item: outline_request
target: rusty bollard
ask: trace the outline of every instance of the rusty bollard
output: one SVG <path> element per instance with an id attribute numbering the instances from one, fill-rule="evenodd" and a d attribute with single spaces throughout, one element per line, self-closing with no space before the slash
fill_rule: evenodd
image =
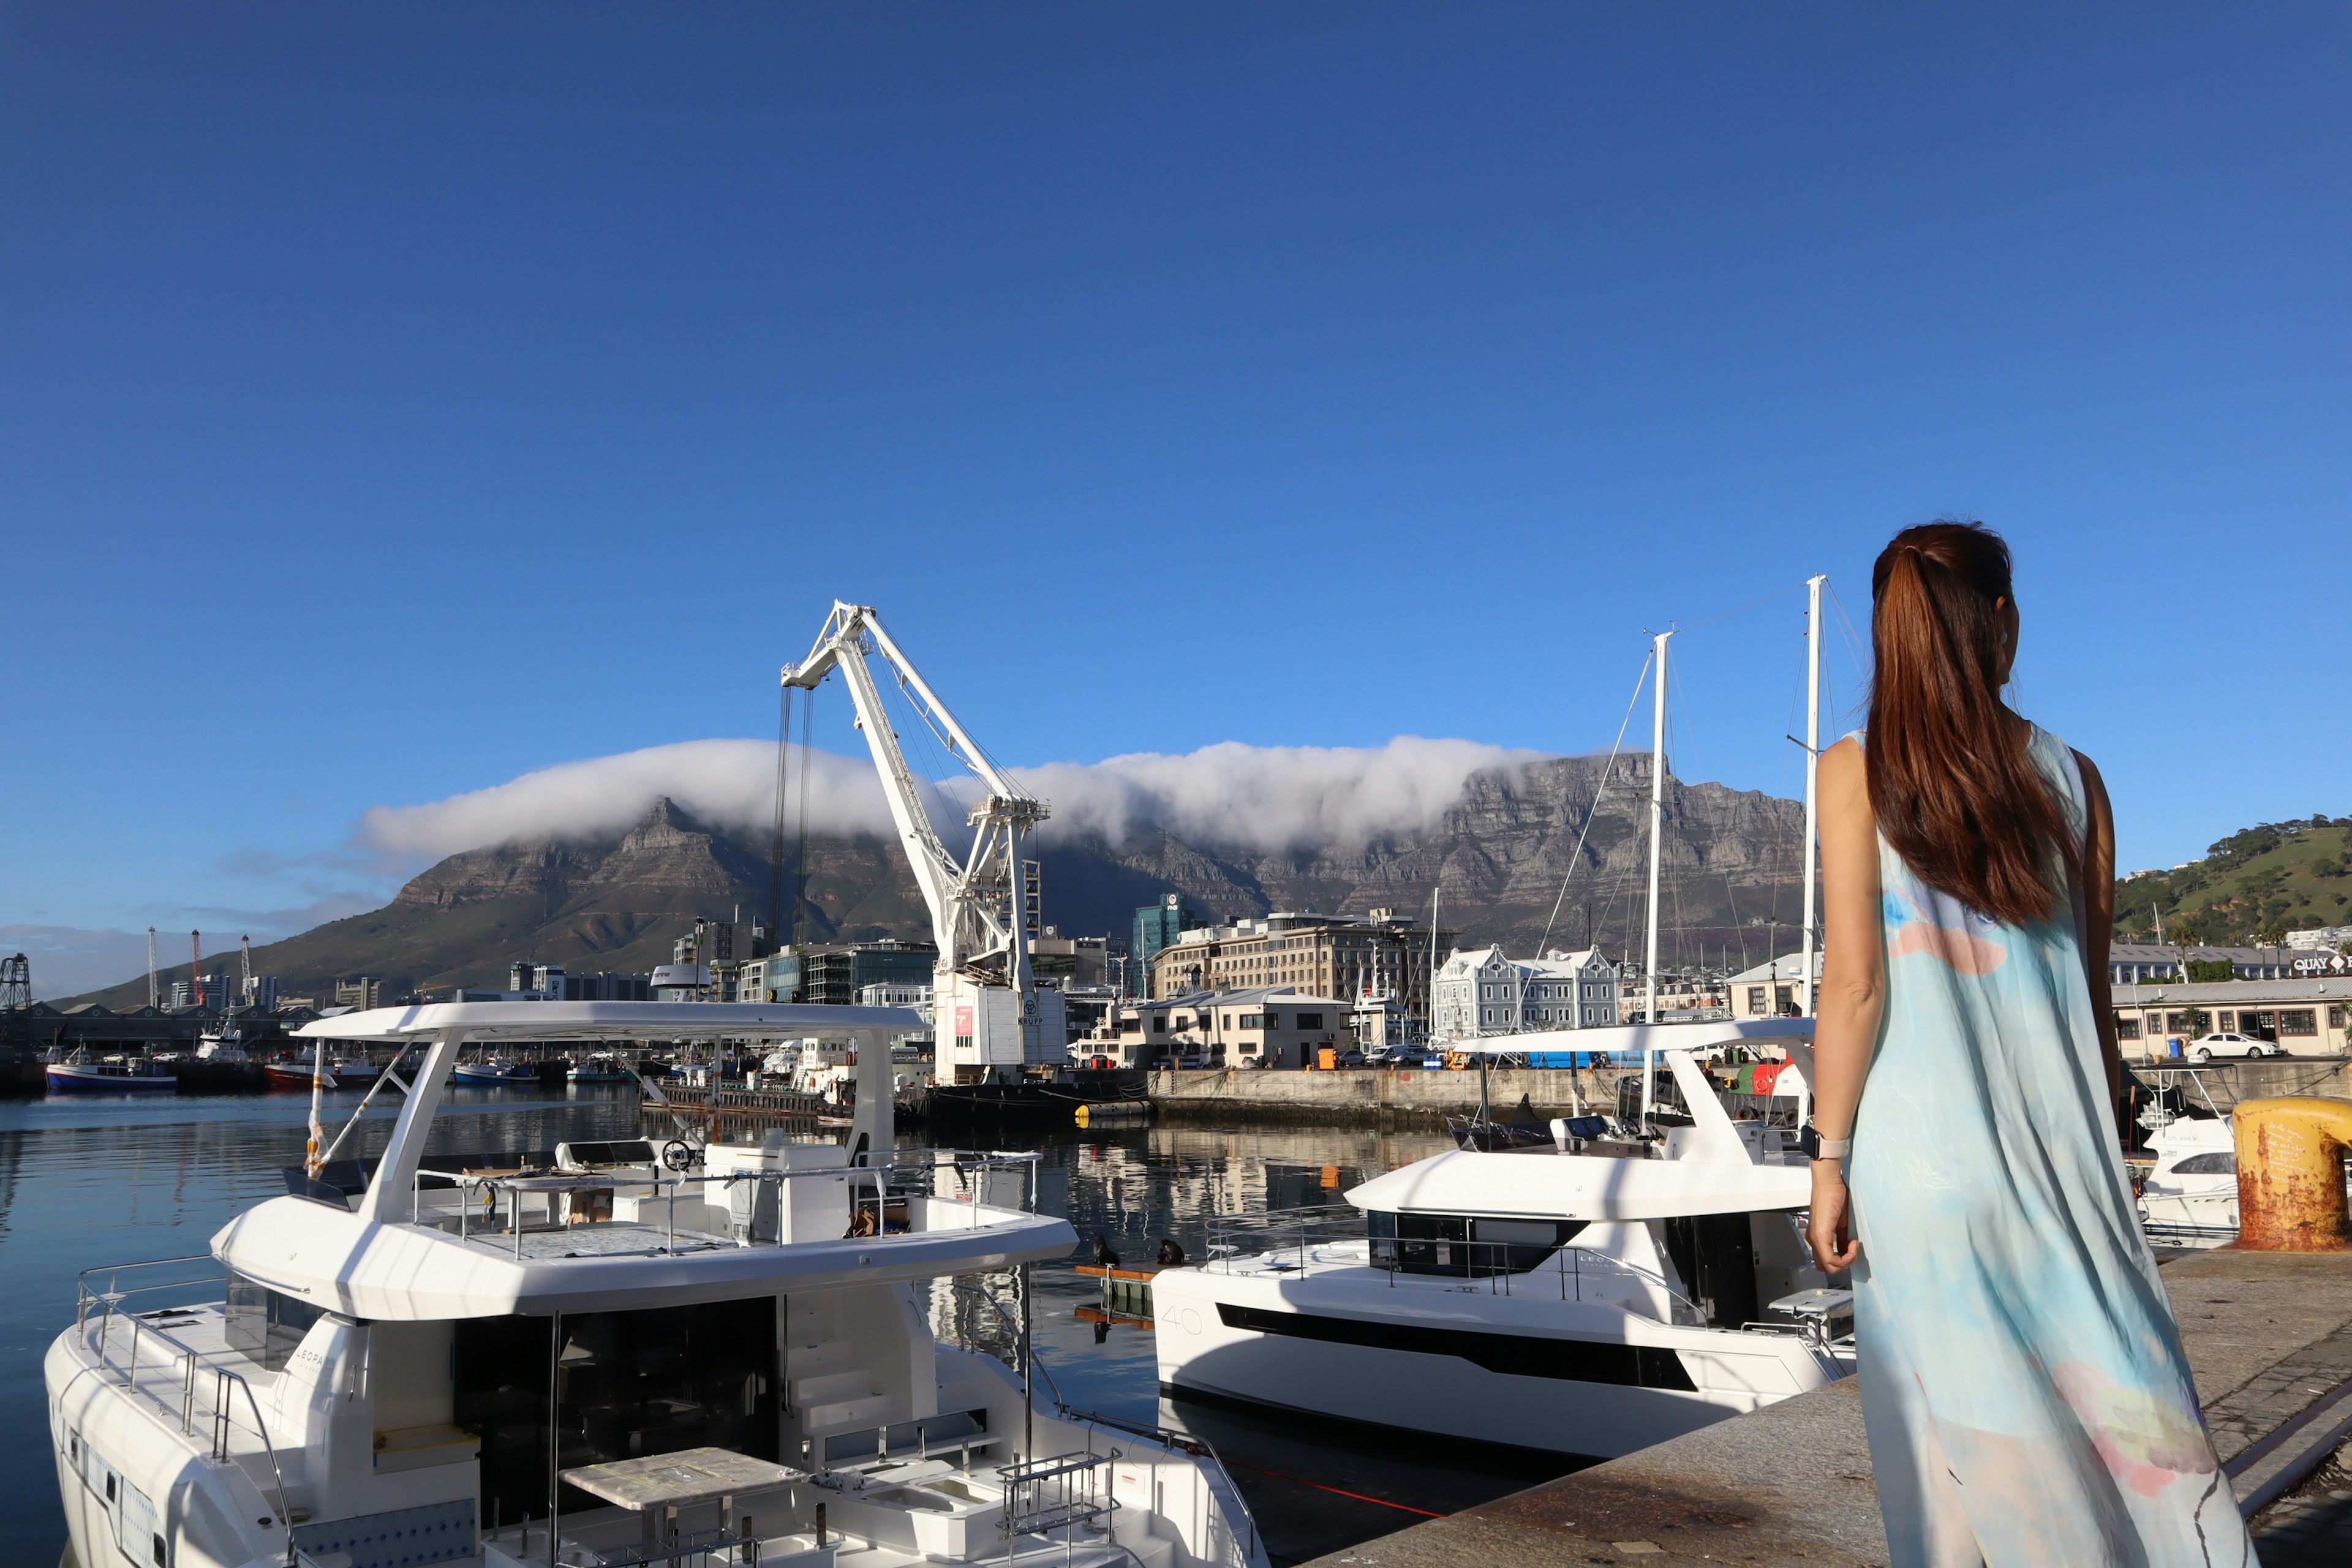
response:
<path id="1" fill-rule="evenodd" d="M 2348 1212 L 2343 1160 L 2352 1142 L 2352 1102 L 2315 1097 L 2284 1097 L 2242 1101 L 2233 1110 L 2235 1152 L 2242 1223 L 2236 1246 L 2241 1249 L 2309 1252 L 2352 1249 L 2352 1210 Z"/>

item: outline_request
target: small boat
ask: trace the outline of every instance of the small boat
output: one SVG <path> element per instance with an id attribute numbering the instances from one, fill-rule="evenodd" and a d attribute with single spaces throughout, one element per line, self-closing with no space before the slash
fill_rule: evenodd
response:
<path id="1" fill-rule="evenodd" d="M 479 1087 L 536 1087 L 539 1081 L 537 1065 L 501 1058 L 487 1058 L 474 1062 L 458 1064 L 452 1069 L 451 1079 L 455 1083 Z"/>
<path id="2" fill-rule="evenodd" d="M 363 1056 L 327 1063 L 327 1087 L 334 1089 L 367 1088 L 374 1081 L 377 1070 L 373 1061 Z M 312 1085 L 315 1064 L 297 1059 L 267 1062 L 263 1071 L 271 1089 L 308 1090 Z"/>
<path id="3" fill-rule="evenodd" d="M 574 1084 L 613 1084 L 633 1082 L 633 1076 L 615 1058 L 596 1055 L 572 1065 L 568 1074 L 569 1081 Z"/>
<path id="4" fill-rule="evenodd" d="M 46 1068 L 47 1088 L 52 1091 L 138 1092 L 177 1092 L 178 1079 L 145 1061 L 91 1060 L 85 1058 L 48 1063 Z"/>

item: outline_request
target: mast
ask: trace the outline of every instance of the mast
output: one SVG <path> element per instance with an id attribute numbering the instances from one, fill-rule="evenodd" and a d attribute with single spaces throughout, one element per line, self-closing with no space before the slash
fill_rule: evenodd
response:
<path id="1" fill-rule="evenodd" d="M 156 930 L 152 925 L 148 930 L 148 964 L 147 969 L 148 989 L 148 1006 L 152 1008 L 158 1007 L 160 1001 L 159 978 L 157 963 Z"/>
<path id="2" fill-rule="evenodd" d="M 1654 731 L 1645 940 L 1645 979 L 1646 990 L 1642 1115 L 1645 1122 L 1653 1110 L 1654 1047 L 1650 1044 L 1657 1020 L 1658 913 L 1664 763 L 1668 644 L 1673 633 L 1667 631 L 1653 637 L 1656 683 L 1654 693 Z"/>
<path id="3" fill-rule="evenodd" d="M 1822 590 L 1825 575 L 1816 574 L 1808 580 L 1809 598 L 1807 626 L 1807 726 L 1805 744 L 1805 795 L 1802 931 L 1799 996 L 1801 1016 L 1815 1014 L 1814 960 L 1817 940 L 1817 868 L 1819 829 L 1817 782 L 1820 750 L 1820 714 Z"/>
<path id="4" fill-rule="evenodd" d="M 192 961 L 190 1001 L 192 1005 L 202 1007 L 201 949 L 199 931 L 192 930 Z"/>
<path id="5" fill-rule="evenodd" d="M 253 994 L 253 975 L 250 952 L 250 934 L 241 934 L 240 939 L 241 968 L 241 1002 L 249 1005 Z"/>

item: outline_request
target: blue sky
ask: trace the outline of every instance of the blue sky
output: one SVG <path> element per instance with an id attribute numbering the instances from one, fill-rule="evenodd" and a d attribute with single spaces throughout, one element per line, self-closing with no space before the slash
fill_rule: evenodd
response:
<path id="1" fill-rule="evenodd" d="M 431 802 L 559 763 L 701 738 L 773 735 L 775 666 L 802 653 L 834 596 L 873 603 L 995 753 L 1022 764 L 1247 743 L 1374 746 L 1402 732 L 1559 752 L 1609 745 L 1652 628 L 1700 621 L 1826 571 L 1861 629 L 1871 556 L 1894 527 L 1950 511 L 1981 515 L 2019 550 L 2027 709 L 2102 761 L 2129 865 L 2171 863 L 2252 820 L 2352 809 L 2340 713 L 2352 222 L 2343 96 L 2352 31 L 2341 7 L 831 6 L 128 7 L 35 3 L 0 18 L 0 517 L 8 595 L 0 926 L 57 951 L 153 924 L 275 933 L 381 899 L 401 871 L 353 838 L 366 808 Z M 1790 792 L 1801 601 L 1791 595 L 1696 629 L 1685 643 L 1679 772 Z"/>

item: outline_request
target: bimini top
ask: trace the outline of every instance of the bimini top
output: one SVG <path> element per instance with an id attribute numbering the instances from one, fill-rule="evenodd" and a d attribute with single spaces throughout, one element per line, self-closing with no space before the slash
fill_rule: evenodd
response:
<path id="1" fill-rule="evenodd" d="M 448 1034 L 467 1041 L 503 1039 L 539 1041 L 724 1038 L 751 1036 L 821 1034 L 829 1031 L 901 1031 L 925 1028 L 919 1015 L 910 1009 L 792 1004 L 638 1002 L 500 1002 L 427 1004 L 373 1009 L 320 1019 L 297 1029 L 298 1036 L 315 1038 L 390 1040 Z"/>

